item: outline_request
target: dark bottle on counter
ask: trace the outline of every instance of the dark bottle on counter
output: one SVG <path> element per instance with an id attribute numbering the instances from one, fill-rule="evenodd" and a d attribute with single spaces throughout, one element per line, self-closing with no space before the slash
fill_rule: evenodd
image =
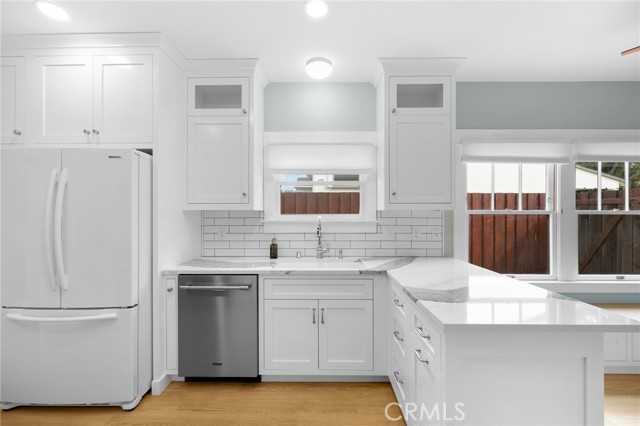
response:
<path id="1" fill-rule="evenodd" d="M 270 247 L 270 259 L 277 259 L 278 255 L 278 246 L 275 238 L 273 238 Z"/>

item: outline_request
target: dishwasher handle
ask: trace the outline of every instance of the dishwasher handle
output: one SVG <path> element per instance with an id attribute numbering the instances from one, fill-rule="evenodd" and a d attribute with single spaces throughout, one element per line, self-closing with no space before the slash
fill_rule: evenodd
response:
<path id="1" fill-rule="evenodd" d="M 238 290 L 249 290 L 252 285 L 246 285 L 214 286 L 204 286 L 188 285 L 179 286 L 180 289 L 188 290 L 188 291 L 192 290 L 205 291 L 217 291 Z"/>

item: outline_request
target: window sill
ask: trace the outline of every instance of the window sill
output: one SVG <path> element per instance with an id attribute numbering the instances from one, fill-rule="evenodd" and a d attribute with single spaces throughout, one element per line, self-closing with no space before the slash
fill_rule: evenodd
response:
<path id="1" fill-rule="evenodd" d="M 323 233 L 376 233 L 378 221 L 372 221 L 362 220 L 356 221 L 322 220 L 322 229 Z M 301 221 L 265 220 L 263 223 L 265 233 L 316 233 L 318 224 L 316 220 L 311 221 Z"/>

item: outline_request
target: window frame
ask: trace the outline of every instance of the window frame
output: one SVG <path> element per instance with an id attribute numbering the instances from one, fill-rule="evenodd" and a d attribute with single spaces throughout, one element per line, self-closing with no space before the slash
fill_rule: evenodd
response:
<path id="1" fill-rule="evenodd" d="M 640 284 L 640 275 L 627 275 L 622 279 L 617 279 L 615 275 L 583 275 L 578 280 L 578 217 L 575 207 L 576 181 L 575 162 L 596 162 L 595 157 L 602 155 L 602 162 L 625 161 L 637 163 L 640 159 L 636 156 L 640 145 L 640 129 L 619 130 L 597 129 L 542 129 L 538 130 L 526 129 L 465 129 L 456 131 L 456 142 L 454 146 L 454 186 L 455 207 L 453 213 L 453 222 L 455 230 L 453 237 L 454 257 L 468 262 L 468 217 L 466 213 L 466 161 L 477 161 L 476 157 L 487 158 L 486 162 L 490 162 L 486 152 L 474 147 L 476 142 L 485 143 L 524 142 L 524 150 L 510 151 L 503 153 L 490 152 L 496 159 L 513 158 L 525 158 L 529 160 L 537 157 L 538 149 L 531 150 L 531 145 L 539 142 L 541 147 L 551 143 L 555 146 L 563 142 L 570 145 L 570 156 L 563 161 L 555 161 L 557 170 L 557 180 L 554 185 L 556 190 L 557 216 L 555 233 L 556 237 L 555 249 L 556 275 L 555 279 L 550 277 L 528 280 L 551 291 L 599 293 L 604 292 L 628 293 L 637 292 Z M 613 211 L 606 214 L 640 214 L 640 209 L 629 212 Z M 467 144 L 476 151 L 466 151 Z"/>
<path id="2" fill-rule="evenodd" d="M 625 195 L 624 210 L 602 210 L 602 163 L 608 163 L 613 161 L 590 161 L 598 163 L 596 192 L 597 194 L 597 210 L 580 210 L 576 208 L 575 197 L 576 184 L 575 179 L 576 169 L 576 165 L 584 161 L 577 160 L 571 163 L 574 178 L 571 185 L 574 191 L 574 196 L 572 200 L 573 206 L 573 212 L 570 226 L 576 229 L 575 238 L 575 259 L 572 265 L 562 265 L 571 271 L 575 281 L 582 282 L 599 281 L 603 282 L 620 281 L 631 281 L 640 280 L 640 274 L 584 274 L 579 271 L 578 229 L 579 216 L 586 215 L 615 216 L 640 216 L 640 210 L 629 210 L 630 205 L 629 194 L 630 194 L 629 165 L 630 161 L 617 161 L 624 164 L 625 174 L 624 180 L 625 190 Z"/>
<path id="3" fill-rule="evenodd" d="M 549 215 L 549 233 L 548 237 L 549 245 L 548 249 L 549 255 L 549 274 L 516 274 L 504 273 L 508 276 L 524 280 L 555 280 L 557 277 L 557 260 L 556 255 L 557 239 L 557 207 L 559 204 L 557 198 L 558 191 L 556 187 L 558 181 L 557 177 L 556 164 L 548 163 L 528 163 L 529 164 L 545 164 L 546 168 L 545 185 L 545 208 L 533 210 L 522 210 L 522 200 L 523 196 L 522 187 L 522 166 L 527 163 L 518 162 L 510 164 L 518 164 L 518 210 L 512 210 L 508 209 L 500 210 L 495 210 L 495 165 L 505 163 L 495 162 L 487 162 L 482 164 L 491 164 L 491 190 L 490 195 L 491 205 L 491 209 L 468 209 L 466 201 L 467 195 L 467 164 L 461 164 L 464 171 L 464 198 L 465 200 L 464 207 L 459 210 L 464 210 L 466 241 L 466 251 L 468 252 L 469 239 L 468 230 L 470 218 L 474 215 L 502 215 L 506 216 Z"/>

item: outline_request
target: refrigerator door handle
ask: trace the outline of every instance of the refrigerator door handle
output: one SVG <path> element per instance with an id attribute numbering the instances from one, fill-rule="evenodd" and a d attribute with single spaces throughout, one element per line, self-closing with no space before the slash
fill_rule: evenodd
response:
<path id="1" fill-rule="evenodd" d="M 63 290 L 68 290 L 68 286 L 67 275 L 65 271 L 62 242 L 62 218 L 64 203 L 64 197 L 68 180 L 68 169 L 62 169 L 60 176 L 56 197 L 54 216 L 54 250 L 56 262 L 56 266 L 60 285 Z"/>
<path id="2" fill-rule="evenodd" d="M 115 313 L 108 313 L 110 314 L 105 314 L 90 316 L 66 317 L 39 317 L 25 316 L 21 314 L 7 314 L 6 318 L 16 321 L 25 322 L 55 323 L 85 322 L 98 321 L 117 319 L 119 314 Z"/>
<path id="3" fill-rule="evenodd" d="M 57 279 L 54 267 L 54 256 L 52 252 L 52 230 L 53 210 L 54 192 L 58 177 L 58 169 L 52 169 L 47 192 L 44 219 L 44 234 L 46 264 L 51 282 L 52 290 L 57 290 Z"/>

